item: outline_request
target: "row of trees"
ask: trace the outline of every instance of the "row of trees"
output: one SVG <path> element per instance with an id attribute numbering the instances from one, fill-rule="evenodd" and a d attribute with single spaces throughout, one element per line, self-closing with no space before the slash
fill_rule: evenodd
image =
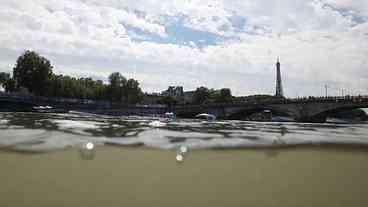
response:
<path id="1" fill-rule="evenodd" d="M 94 80 L 91 78 L 78 78 L 67 76 L 54 74 L 52 70 L 53 68 L 50 61 L 33 51 L 27 51 L 19 57 L 13 70 L 13 77 L 11 78 L 9 73 L 0 73 L 0 84 L 4 86 L 6 91 L 11 92 L 17 92 L 26 90 L 30 93 L 36 95 L 45 96 L 87 99 L 103 100 L 107 99 L 113 101 L 130 104 L 138 103 L 141 99 L 143 94 L 137 80 L 131 79 L 127 79 L 118 72 L 112 73 L 109 77 L 109 83 L 107 84 L 100 80 Z"/>
<path id="2" fill-rule="evenodd" d="M 196 89 L 193 95 L 193 102 L 194 104 L 213 103 L 223 103 L 231 101 L 233 98 L 232 93 L 231 95 L 231 90 L 227 88 L 224 88 L 219 90 L 209 89 L 205 87 L 200 87 Z"/>
<path id="3" fill-rule="evenodd" d="M 23 92 L 41 96 L 58 97 L 86 99 L 103 100 L 110 100 L 116 102 L 130 104 L 138 103 L 142 100 L 143 94 L 138 81 L 133 79 L 126 79 L 124 76 L 117 72 L 111 74 L 108 79 L 109 83 L 107 84 L 100 80 L 94 80 L 91 78 L 78 78 L 61 75 L 57 75 L 53 73 L 53 67 L 49 60 L 33 51 L 26 51 L 17 59 L 15 67 L 13 69 L 13 77 L 8 73 L 0 72 L 0 85 L 4 86 L 6 91 L 11 92 Z M 231 93 L 231 89 L 225 88 L 219 90 L 209 89 L 205 87 L 200 87 L 194 90 L 192 104 L 215 103 L 231 102 L 234 98 Z M 172 97 L 169 95 L 162 98 L 159 102 L 163 104 L 167 104 L 172 105 L 178 103 L 177 97 Z"/>
<path id="4" fill-rule="evenodd" d="M 112 99 L 112 101 L 120 101 L 126 103 L 137 103 L 141 101 L 143 94 L 139 86 L 139 82 L 137 80 L 131 79 L 128 80 L 118 72 L 117 72 L 110 74 L 109 79 L 108 94 Z"/>
<path id="5" fill-rule="evenodd" d="M 191 96 L 186 93 L 190 93 L 192 92 L 183 92 L 182 87 L 180 88 L 176 87 L 177 91 L 170 91 L 173 93 L 169 93 L 171 88 L 172 90 L 173 88 L 174 87 L 169 87 L 169 89 L 164 92 L 162 98 L 157 101 L 158 104 L 164 104 L 172 106 L 174 105 L 181 104 L 195 104 L 218 103 L 225 103 L 234 100 L 234 98 L 231 93 L 231 90 L 227 88 L 223 88 L 219 90 L 211 89 L 202 86 L 202 87 L 197 88 L 194 92 L 193 91 Z"/>

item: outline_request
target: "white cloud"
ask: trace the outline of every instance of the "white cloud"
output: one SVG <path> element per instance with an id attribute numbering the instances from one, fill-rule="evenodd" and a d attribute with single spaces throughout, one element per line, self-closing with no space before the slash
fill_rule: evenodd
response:
<path id="1" fill-rule="evenodd" d="M 144 90 L 149 91 L 161 90 L 170 85 L 183 85 L 187 90 L 202 85 L 217 88 L 230 86 L 237 95 L 257 93 L 274 93 L 274 63 L 277 56 L 281 56 L 285 90 L 288 96 L 303 95 L 322 95 L 323 85 L 327 83 L 337 88 L 349 88 L 367 93 L 368 65 L 368 23 L 354 22 L 353 17 L 342 13 L 337 9 L 348 9 L 360 15 L 366 15 L 366 1 L 330 0 L 287 0 L 279 1 L 260 0 L 256 1 L 236 0 L 193 0 L 181 1 L 163 0 L 159 1 L 151 0 L 109 0 L 105 1 L 89 0 L 64 1 L 46 0 L 19 1 L 3 0 L 0 9 L 0 32 L 0 71 L 10 71 L 10 63 L 15 63 L 16 57 L 26 49 L 33 49 L 49 58 L 55 66 L 55 71 L 76 75 L 90 75 L 96 77 L 106 77 L 111 71 L 119 71 L 126 75 L 140 80 Z M 201 49 L 197 48 L 194 42 L 187 46 L 172 43 L 164 44 L 150 41 L 140 42 L 133 41 L 134 36 L 130 36 L 127 31 L 130 26 L 165 39 L 168 35 L 165 28 L 166 19 L 162 16 L 185 17 L 184 25 L 191 28 L 220 35 L 238 37 L 240 41 L 231 41 L 205 47 Z M 239 32 L 229 20 L 234 14 L 245 20 L 244 27 Z M 334 7 L 325 6 L 326 2 Z"/>
<path id="2" fill-rule="evenodd" d="M 351 11 L 353 13 L 365 16 L 368 16 L 368 1 L 364 0 L 325 0 L 325 2 L 332 5 L 337 8 L 344 9 Z"/>

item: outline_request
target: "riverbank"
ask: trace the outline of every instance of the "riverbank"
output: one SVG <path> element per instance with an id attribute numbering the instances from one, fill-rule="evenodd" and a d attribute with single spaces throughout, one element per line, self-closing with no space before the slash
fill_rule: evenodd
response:
<path id="1" fill-rule="evenodd" d="M 4 152 L 0 152 L 0 163 L 1 167 L 0 176 L 2 180 L 0 206 L 38 207 L 47 206 L 156 206 L 324 206 L 368 206 L 368 181 L 366 177 L 368 170 L 368 166 L 364 164 L 368 157 L 368 151 L 363 148 L 339 147 L 306 147 L 269 150 L 265 149 L 251 150 L 197 150 L 191 151 L 182 163 L 177 163 L 175 159 L 176 151 L 129 147 L 99 146 L 93 160 L 82 160 L 79 151 L 74 149 L 45 154 L 23 154 Z"/>

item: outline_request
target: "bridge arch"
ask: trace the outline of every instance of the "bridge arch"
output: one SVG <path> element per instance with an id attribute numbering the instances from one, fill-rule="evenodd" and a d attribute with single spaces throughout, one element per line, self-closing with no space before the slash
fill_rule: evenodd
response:
<path id="1" fill-rule="evenodd" d="M 249 108 L 250 107 L 238 108 L 238 109 L 233 111 L 227 115 L 227 118 L 230 119 L 244 119 L 258 113 L 264 112 L 264 111 L 268 110 L 273 114 L 271 115 L 284 116 L 294 116 L 294 112 L 290 111 L 289 110 L 273 106 L 272 106 L 258 105 L 260 106 L 256 106 Z"/>
<path id="2" fill-rule="evenodd" d="M 318 110 L 317 110 L 309 115 L 309 119 L 314 120 L 326 121 L 326 118 L 330 115 L 336 114 L 340 112 L 349 111 L 356 109 L 363 108 L 368 108 L 368 104 L 364 105 L 356 105 L 350 104 L 352 105 L 340 105 L 330 106 L 324 107 Z"/>

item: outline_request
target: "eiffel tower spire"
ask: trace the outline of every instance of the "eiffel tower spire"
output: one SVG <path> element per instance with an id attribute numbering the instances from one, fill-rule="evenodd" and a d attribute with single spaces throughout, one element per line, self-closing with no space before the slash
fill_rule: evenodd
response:
<path id="1" fill-rule="evenodd" d="M 281 65 L 279 60 L 279 56 L 277 59 L 276 68 L 276 74 L 277 72 L 276 77 L 276 97 L 284 97 L 282 84 L 281 73 L 280 69 Z"/>

